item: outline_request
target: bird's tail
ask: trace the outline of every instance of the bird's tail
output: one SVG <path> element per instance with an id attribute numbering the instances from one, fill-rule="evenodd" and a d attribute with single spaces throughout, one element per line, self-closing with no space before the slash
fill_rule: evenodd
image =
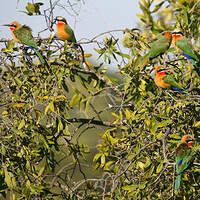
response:
<path id="1" fill-rule="evenodd" d="M 43 57 L 40 53 L 36 48 L 32 48 L 37 55 L 41 63 L 41 64 L 45 64 L 46 62 Z"/>
<path id="2" fill-rule="evenodd" d="M 139 66 L 140 68 L 144 68 L 149 62 L 150 57 L 149 59 L 149 53 L 146 54 L 142 57 L 137 58 L 135 62 L 135 66 Z"/>
<path id="3" fill-rule="evenodd" d="M 76 43 L 75 46 L 76 48 L 80 48 L 81 52 L 82 60 L 83 66 L 86 70 L 90 70 L 89 67 L 89 66 L 86 60 L 85 59 L 83 47 L 79 44 Z"/>
<path id="4" fill-rule="evenodd" d="M 195 71 L 196 71 L 199 76 L 200 76 L 200 62 L 196 62 L 195 60 L 191 59 L 190 60 L 193 66 Z"/>
<path id="5" fill-rule="evenodd" d="M 185 94 L 189 94 L 186 90 L 174 87 L 173 85 L 171 88 L 171 89 L 175 91 L 178 91 Z"/>
<path id="6" fill-rule="evenodd" d="M 80 44 L 74 43 L 73 44 L 72 48 L 77 49 L 80 47 Z"/>
<path id="7" fill-rule="evenodd" d="M 180 187 L 181 178 L 181 174 L 177 175 L 176 178 L 175 183 L 174 190 L 178 190 Z"/>

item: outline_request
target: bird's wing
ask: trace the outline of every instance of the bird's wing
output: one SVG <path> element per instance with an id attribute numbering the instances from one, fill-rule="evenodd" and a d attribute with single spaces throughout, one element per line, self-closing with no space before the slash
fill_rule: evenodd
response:
<path id="1" fill-rule="evenodd" d="M 35 42 L 31 32 L 31 29 L 27 26 L 23 25 L 21 26 L 17 29 L 16 29 L 13 31 L 17 39 L 19 39 L 21 42 L 22 43 L 34 48 L 37 48 L 37 46 L 36 42 Z"/>
<path id="2" fill-rule="evenodd" d="M 189 165 L 193 162 L 195 157 L 196 151 L 190 148 L 188 148 L 187 144 L 183 143 L 180 145 L 179 146 L 177 150 L 177 155 L 176 162 L 177 174 L 181 174 L 183 171 L 187 169 Z"/>
<path id="3" fill-rule="evenodd" d="M 76 43 L 76 39 L 73 31 L 69 25 L 66 25 L 65 27 L 65 31 L 70 35 L 70 39 L 69 37 L 68 41 Z"/>
<path id="4" fill-rule="evenodd" d="M 174 78 L 170 75 L 165 75 L 167 76 L 163 77 L 164 82 L 171 85 L 172 86 L 176 88 L 184 90 L 184 89 L 181 85 L 176 82 Z"/>
<path id="5" fill-rule="evenodd" d="M 135 66 L 140 66 L 138 67 L 142 69 L 143 68 L 148 64 L 149 60 L 149 53 L 148 53 L 142 57 L 141 56 L 136 58 L 134 65 Z"/>
<path id="6" fill-rule="evenodd" d="M 191 42 L 186 39 L 188 38 L 183 37 L 177 40 L 176 41 L 176 46 L 180 49 L 185 53 L 195 60 L 198 61 L 199 61 L 199 59 L 194 50 L 193 51 L 193 47 L 191 43 L 189 43 Z"/>
<path id="7" fill-rule="evenodd" d="M 150 57 L 151 59 L 154 58 L 163 53 L 169 48 L 170 44 L 170 40 L 166 38 L 162 37 L 161 38 L 157 40 L 154 42 L 153 43 L 149 53 L 150 53 Z"/>

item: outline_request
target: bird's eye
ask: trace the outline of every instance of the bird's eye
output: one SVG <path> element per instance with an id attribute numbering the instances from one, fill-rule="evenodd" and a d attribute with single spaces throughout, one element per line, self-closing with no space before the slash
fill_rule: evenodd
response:
<path id="1" fill-rule="evenodd" d="M 159 69 L 158 72 L 166 71 L 164 69 Z"/>

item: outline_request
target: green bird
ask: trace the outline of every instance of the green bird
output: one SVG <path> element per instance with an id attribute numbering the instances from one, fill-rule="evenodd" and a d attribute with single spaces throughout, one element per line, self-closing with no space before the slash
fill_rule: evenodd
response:
<path id="1" fill-rule="evenodd" d="M 146 66 L 149 62 L 151 60 L 155 58 L 160 55 L 164 54 L 169 48 L 171 44 L 172 40 L 172 33 L 168 32 L 164 32 L 157 40 L 153 42 L 151 47 L 149 51 L 141 60 L 140 65 L 142 66 Z"/>
<path id="2" fill-rule="evenodd" d="M 81 50 L 82 57 L 82 61 L 84 65 L 84 68 L 88 70 L 89 70 L 89 64 L 87 60 L 86 62 L 84 55 L 84 51 L 81 45 L 79 44 L 77 44 L 77 42 L 74 32 L 67 22 L 67 21 L 64 17 L 58 16 L 56 17 L 57 25 L 57 34 L 60 39 L 65 41 L 65 40 L 71 43 L 73 43 L 73 44 L 72 48 L 76 48 L 74 49 L 80 48 Z"/>
<path id="3" fill-rule="evenodd" d="M 56 17 L 57 25 L 57 33 L 59 38 L 63 40 L 67 40 L 69 42 L 76 43 L 77 42 L 75 36 L 74 32 L 70 26 L 68 24 L 65 18 L 61 17 L 62 16 L 58 16 Z M 77 45 L 75 43 L 74 46 L 76 49 Z"/>
<path id="4" fill-rule="evenodd" d="M 178 190 L 180 188 L 181 176 L 184 171 L 193 163 L 195 157 L 196 151 L 193 147 L 193 143 L 194 139 L 191 135 L 184 135 L 182 138 L 182 142 L 178 147 L 176 150 L 176 177 L 174 190 Z"/>
<path id="5" fill-rule="evenodd" d="M 173 43 L 178 52 L 179 52 L 189 60 L 192 64 L 194 68 L 194 69 L 198 74 L 200 77 L 200 69 L 199 71 L 200 64 L 200 60 L 198 55 L 193 49 L 193 47 L 190 41 L 185 37 L 181 31 L 176 31 L 178 32 L 173 32 Z"/>
<path id="6" fill-rule="evenodd" d="M 45 61 L 41 54 L 39 53 L 37 44 L 36 43 L 34 40 L 33 35 L 32 37 L 32 32 L 31 28 L 25 25 L 21 25 L 21 24 L 15 21 L 8 24 L 3 25 L 5 26 L 9 26 L 12 33 L 13 38 L 15 42 L 25 44 L 31 48 L 37 55 L 41 63 L 41 64 L 45 64 Z"/>
<path id="7" fill-rule="evenodd" d="M 165 88 L 170 89 L 174 91 L 178 91 L 185 94 L 188 94 L 188 92 L 178 83 L 176 81 L 173 77 L 174 76 L 172 76 L 167 73 L 167 69 L 165 67 L 161 66 L 159 66 L 159 65 L 155 67 L 155 77 L 154 81 L 157 86 L 161 88 Z"/>

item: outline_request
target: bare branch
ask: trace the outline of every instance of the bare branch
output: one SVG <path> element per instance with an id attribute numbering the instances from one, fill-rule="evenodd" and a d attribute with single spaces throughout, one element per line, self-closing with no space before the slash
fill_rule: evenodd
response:
<path id="1" fill-rule="evenodd" d="M 103 126 L 109 127 L 113 127 L 117 126 L 109 122 L 105 122 L 97 120 L 92 119 L 80 118 L 73 118 L 71 119 L 70 119 L 65 120 L 69 123 L 82 123 L 87 124 L 85 123 L 89 124 L 93 124 Z"/>

